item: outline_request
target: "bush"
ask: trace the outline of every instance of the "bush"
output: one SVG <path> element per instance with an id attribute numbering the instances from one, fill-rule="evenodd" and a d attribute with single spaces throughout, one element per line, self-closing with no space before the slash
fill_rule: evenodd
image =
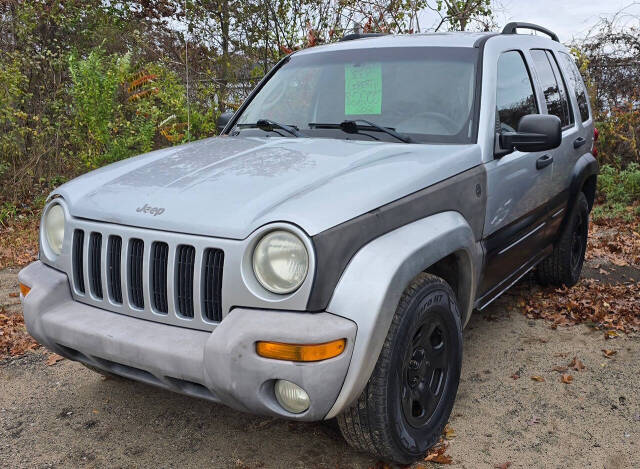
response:
<path id="1" fill-rule="evenodd" d="M 601 195 L 605 198 L 605 202 L 609 204 L 633 204 L 640 201 L 640 164 L 633 162 L 628 165 L 626 169 L 620 170 L 613 166 L 609 165 L 603 165 L 598 178 L 598 188 Z"/>

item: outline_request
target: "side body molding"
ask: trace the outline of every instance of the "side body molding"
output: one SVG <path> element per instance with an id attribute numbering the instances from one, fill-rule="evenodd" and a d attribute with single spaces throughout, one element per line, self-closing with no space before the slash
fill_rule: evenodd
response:
<path id="1" fill-rule="evenodd" d="M 358 251 L 342 275 L 327 309 L 330 312 L 354 321 L 358 328 L 351 363 L 341 391 L 334 405 L 325 418 L 331 418 L 337 415 L 357 398 L 364 388 L 375 366 L 396 309 L 403 292 L 413 278 L 436 262 L 454 253 L 462 276 L 458 290 L 463 292 L 463 298 L 459 298 L 463 324 L 468 320 L 472 307 L 483 258 L 482 246 L 476 241 L 471 227 L 459 212 L 446 211 L 421 219 L 390 232 L 374 240 Z"/>

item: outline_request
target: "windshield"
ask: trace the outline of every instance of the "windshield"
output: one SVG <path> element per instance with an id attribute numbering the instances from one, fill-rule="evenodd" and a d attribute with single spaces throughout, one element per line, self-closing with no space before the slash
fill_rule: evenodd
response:
<path id="1" fill-rule="evenodd" d="M 359 49 L 301 54 L 294 54 L 263 86 L 246 107 L 236 122 L 233 131 L 245 135 L 292 135 L 275 127 L 257 128 L 254 124 L 261 120 L 268 120 L 300 130 L 304 136 L 372 140 L 399 141 L 392 136 L 370 126 L 355 132 L 348 132 L 340 128 L 324 128 L 316 124 L 339 124 L 353 119 L 360 124 L 364 120 L 411 137 L 411 142 L 434 143 L 469 143 L 475 141 L 475 119 L 474 112 L 477 48 L 410 47 L 406 48 Z"/>

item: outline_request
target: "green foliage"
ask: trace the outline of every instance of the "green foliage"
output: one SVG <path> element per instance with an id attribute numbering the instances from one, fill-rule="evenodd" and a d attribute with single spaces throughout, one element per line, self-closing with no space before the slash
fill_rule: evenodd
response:
<path id="1" fill-rule="evenodd" d="M 6 202 L 0 206 L 0 225 L 5 226 L 5 225 L 9 219 L 14 218 L 17 214 L 17 207 L 12 203 Z"/>
<path id="2" fill-rule="evenodd" d="M 624 169 L 614 166 L 605 164 L 601 168 L 598 178 L 598 195 L 601 203 L 595 206 L 593 210 L 593 219 L 621 218 L 627 221 L 633 221 L 640 213 L 640 165 L 634 162 L 632 162 Z"/>
<path id="3" fill-rule="evenodd" d="M 621 170 L 611 165 L 603 165 L 598 178 L 598 189 L 601 195 L 603 195 L 608 203 L 612 203 L 630 204 L 640 202 L 640 164 L 633 162 L 628 165 L 627 168 Z"/>

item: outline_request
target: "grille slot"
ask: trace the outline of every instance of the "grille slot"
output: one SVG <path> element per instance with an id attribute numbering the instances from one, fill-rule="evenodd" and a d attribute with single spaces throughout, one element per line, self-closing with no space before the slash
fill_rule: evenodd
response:
<path id="1" fill-rule="evenodd" d="M 195 247 L 186 245 L 180 245 L 177 250 L 176 281 L 177 308 L 180 315 L 191 318 L 194 316 L 193 291 L 194 265 L 195 261 Z"/>
<path id="2" fill-rule="evenodd" d="M 73 254 L 72 252 L 73 260 L 73 270 L 74 282 L 76 290 L 82 294 L 86 293 L 85 292 L 83 255 L 84 249 L 84 231 L 77 229 L 74 231 L 73 242 Z"/>
<path id="3" fill-rule="evenodd" d="M 143 265 L 144 243 L 141 239 L 134 238 L 130 240 L 129 248 L 128 263 L 129 296 L 131 304 L 135 307 L 140 309 L 144 309 L 143 282 Z"/>
<path id="4" fill-rule="evenodd" d="M 96 298 L 103 299 L 103 293 L 101 275 L 101 264 L 102 242 L 102 234 L 93 232 L 90 236 L 89 243 L 89 276 L 91 292 Z"/>
<path id="5" fill-rule="evenodd" d="M 120 236 L 112 236 L 114 235 L 108 237 L 107 264 L 107 271 L 108 289 L 111 300 L 116 303 L 121 304 L 122 300 L 121 273 L 121 261 L 122 239 Z"/>
<path id="6" fill-rule="evenodd" d="M 204 253 L 203 262 L 203 313 L 206 318 L 211 321 L 222 321 L 222 304 L 221 297 L 222 281 L 224 258 L 224 252 L 219 249 L 206 249 Z"/>
<path id="7" fill-rule="evenodd" d="M 152 263 L 151 267 L 152 285 L 152 292 L 153 306 L 158 312 L 167 314 L 168 310 L 167 289 L 167 278 L 168 256 L 169 248 L 167 243 L 161 242 L 154 242 L 152 245 Z"/>

